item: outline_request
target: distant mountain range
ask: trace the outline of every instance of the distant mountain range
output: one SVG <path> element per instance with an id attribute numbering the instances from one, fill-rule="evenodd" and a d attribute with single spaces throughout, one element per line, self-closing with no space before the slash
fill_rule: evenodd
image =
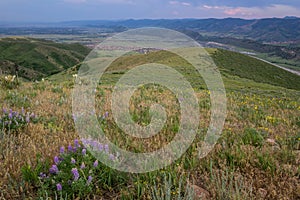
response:
<path id="1" fill-rule="evenodd" d="M 212 18 L 208 19 L 159 19 L 125 20 L 112 21 L 106 20 L 75 21 L 60 22 L 58 23 L 22 24 L 0 23 L 0 35 L 1 33 L 1 28 L 14 27 L 42 27 L 46 28 L 53 27 L 68 28 L 66 27 L 81 28 L 99 28 L 114 29 L 118 31 L 123 31 L 127 29 L 145 27 L 161 27 L 179 30 L 190 30 L 202 33 L 210 33 L 211 35 L 229 37 L 236 37 L 244 39 L 249 39 L 267 42 L 275 42 L 300 41 L 300 18 L 289 16 L 284 18 L 277 18 L 255 19 L 250 20 L 235 18 L 216 19 Z"/>
<path id="2" fill-rule="evenodd" d="M 178 30 L 190 30 L 198 32 L 210 33 L 214 35 L 220 36 L 224 36 L 239 37 L 267 42 L 280 42 L 300 40 L 300 18 L 294 18 L 289 17 L 285 18 L 279 18 L 259 19 L 249 20 L 233 18 L 219 19 L 190 19 L 168 20 L 128 20 L 116 22 L 112 22 L 110 25 L 121 26 L 129 28 L 137 28 L 147 26 L 163 27 Z M 95 26 L 108 25 L 103 22 L 91 21 L 86 23 L 86 26 Z M 75 25 L 79 22 L 69 22 L 69 24 Z"/>

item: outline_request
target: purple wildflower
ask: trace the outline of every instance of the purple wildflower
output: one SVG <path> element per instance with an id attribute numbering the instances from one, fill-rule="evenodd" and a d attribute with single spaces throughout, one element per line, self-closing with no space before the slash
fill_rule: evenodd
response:
<path id="1" fill-rule="evenodd" d="M 21 110 L 22 115 L 24 115 L 25 112 L 23 106 Z"/>
<path id="2" fill-rule="evenodd" d="M 96 149 L 98 145 L 98 142 L 97 141 L 93 141 L 91 144 L 94 149 Z"/>
<path id="3" fill-rule="evenodd" d="M 25 118 L 27 124 L 28 123 L 30 122 L 30 117 L 28 113 L 26 116 L 26 120 Z"/>
<path id="4" fill-rule="evenodd" d="M 104 145 L 105 152 L 108 153 L 109 151 L 109 147 L 106 143 L 106 145 Z"/>
<path id="5" fill-rule="evenodd" d="M 76 163 L 76 160 L 73 158 L 71 158 L 71 163 L 74 164 Z"/>
<path id="6" fill-rule="evenodd" d="M 59 182 L 56 186 L 57 187 L 57 191 L 61 191 L 62 190 L 62 186 Z"/>
<path id="7" fill-rule="evenodd" d="M 39 175 L 40 178 L 46 178 L 46 174 L 41 172 Z"/>
<path id="8" fill-rule="evenodd" d="M 77 140 L 76 138 L 74 141 L 74 146 L 75 148 L 80 147 L 79 142 L 78 138 Z"/>
<path id="9" fill-rule="evenodd" d="M 83 169 L 86 167 L 84 162 L 82 163 L 80 168 Z"/>
<path id="10" fill-rule="evenodd" d="M 8 114 L 8 118 L 11 119 L 12 119 L 13 115 L 11 112 Z"/>
<path id="11" fill-rule="evenodd" d="M 56 165 L 59 164 L 60 160 L 59 157 L 55 156 L 54 158 L 54 162 Z"/>
<path id="12" fill-rule="evenodd" d="M 7 111 L 6 108 L 3 108 L 3 113 L 5 113 L 6 115 Z"/>
<path id="13" fill-rule="evenodd" d="M 30 117 L 33 118 L 35 118 L 36 117 L 34 113 L 31 113 Z"/>
<path id="14" fill-rule="evenodd" d="M 74 181 L 77 181 L 79 178 L 79 174 L 77 168 L 73 168 L 71 171 L 73 175 L 74 179 Z"/>
<path id="15" fill-rule="evenodd" d="M 99 166 L 98 165 L 98 160 L 96 160 L 93 165 L 95 167 Z"/>
<path id="16" fill-rule="evenodd" d="M 89 185 L 92 181 L 93 177 L 92 176 L 88 176 L 87 184 Z"/>
<path id="17" fill-rule="evenodd" d="M 103 151 L 103 144 L 98 144 L 98 149 L 100 152 Z"/>
<path id="18" fill-rule="evenodd" d="M 82 143 L 84 146 L 88 145 L 88 141 L 85 139 L 81 139 Z"/>
<path id="19" fill-rule="evenodd" d="M 60 149 L 60 154 L 63 154 L 65 150 L 66 149 L 62 146 Z"/>
<path id="20" fill-rule="evenodd" d="M 110 112 L 106 111 L 103 116 L 102 118 L 104 119 L 108 118 L 109 114 L 109 113 Z"/>
<path id="21" fill-rule="evenodd" d="M 82 154 L 85 155 L 86 155 L 86 149 L 82 149 Z"/>
<path id="22" fill-rule="evenodd" d="M 73 147 L 70 145 L 68 145 L 68 151 L 71 152 L 73 151 Z"/>
<path id="23" fill-rule="evenodd" d="M 16 111 L 15 111 L 11 114 L 14 116 L 18 117 L 19 115 L 20 114 Z"/>
<path id="24" fill-rule="evenodd" d="M 115 156 L 112 154 L 110 154 L 109 157 L 110 160 L 114 161 L 115 160 Z"/>
<path id="25" fill-rule="evenodd" d="M 52 166 L 49 170 L 50 173 L 53 174 L 57 174 L 58 172 L 59 171 L 57 166 L 56 165 L 52 165 Z"/>

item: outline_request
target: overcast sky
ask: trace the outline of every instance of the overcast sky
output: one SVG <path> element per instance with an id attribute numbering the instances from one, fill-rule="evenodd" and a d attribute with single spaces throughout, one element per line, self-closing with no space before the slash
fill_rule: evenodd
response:
<path id="1" fill-rule="evenodd" d="M 139 19 L 152 18 L 150 19 L 166 18 L 170 19 L 177 18 L 216 18 L 235 17 L 251 19 L 256 18 L 295 16 L 300 17 L 300 0 L 0 0 L 0 21 L 41 22 L 51 22 L 77 20 L 119 19 Z"/>

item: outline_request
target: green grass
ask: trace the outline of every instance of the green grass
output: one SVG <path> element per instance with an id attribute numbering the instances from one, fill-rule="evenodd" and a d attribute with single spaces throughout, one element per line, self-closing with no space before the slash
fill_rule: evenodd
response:
<path id="1" fill-rule="evenodd" d="M 234 52 L 223 50 L 219 50 L 212 54 L 212 56 L 216 64 L 220 69 L 222 74 L 226 74 L 233 75 L 248 79 L 260 83 L 266 83 L 272 85 L 279 86 L 291 89 L 300 90 L 300 77 L 296 75 L 279 68 L 275 67 L 271 65 L 245 55 Z"/>
<path id="2" fill-rule="evenodd" d="M 79 44 L 62 44 L 56 43 L 49 41 L 37 39 L 27 38 L 18 38 L 4 38 L 0 39 L 0 69 L 3 71 L 7 71 L 10 73 L 14 73 L 14 65 L 16 64 L 20 66 L 19 73 L 20 76 L 31 80 L 36 79 L 54 74 L 60 72 L 77 64 L 82 61 L 89 52 L 91 50 Z"/>

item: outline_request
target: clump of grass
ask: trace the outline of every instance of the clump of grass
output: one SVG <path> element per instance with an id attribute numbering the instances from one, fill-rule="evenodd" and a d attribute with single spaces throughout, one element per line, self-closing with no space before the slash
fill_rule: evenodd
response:
<path id="1" fill-rule="evenodd" d="M 225 170 L 213 170 L 212 163 L 210 165 L 210 169 L 211 183 L 215 189 L 214 188 L 215 193 L 214 198 L 218 200 L 228 199 L 237 200 L 254 199 L 254 197 L 252 185 L 248 185 L 246 184 L 246 180 L 239 174 L 232 170 L 231 171 L 227 169 Z"/>
<path id="2" fill-rule="evenodd" d="M 248 144 L 252 145 L 256 147 L 262 147 L 263 143 L 264 143 L 264 139 L 263 135 L 254 129 L 252 128 L 248 129 L 248 127 L 241 136 L 241 137 L 243 144 L 248 145 Z"/>
<path id="3" fill-rule="evenodd" d="M 182 200 L 193 200 L 195 196 L 195 192 L 193 188 L 190 185 L 186 176 L 182 175 L 179 177 L 175 176 L 175 177 L 171 174 L 165 173 L 161 181 L 160 182 L 155 180 L 153 186 L 149 187 L 149 191 L 151 191 L 151 199 L 156 200 L 169 200 L 173 199 Z"/>
<path id="4" fill-rule="evenodd" d="M 20 93 L 17 91 L 7 91 L 6 94 L 5 99 L 4 99 L 9 106 L 14 107 L 19 107 L 29 108 L 31 104 L 31 101 L 28 95 Z"/>
<path id="5" fill-rule="evenodd" d="M 0 85 L 5 89 L 14 89 L 19 88 L 17 87 L 21 84 L 20 83 L 15 75 L 14 76 L 10 75 L 6 75 L 8 76 L 1 76 L 0 79 Z"/>

